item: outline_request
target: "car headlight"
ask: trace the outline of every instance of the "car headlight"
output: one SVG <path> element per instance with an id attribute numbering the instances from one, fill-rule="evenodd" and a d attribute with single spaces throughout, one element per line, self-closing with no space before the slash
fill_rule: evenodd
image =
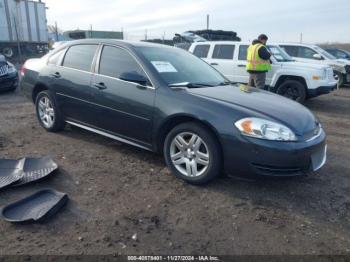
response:
<path id="1" fill-rule="evenodd" d="M 297 139 L 294 133 L 287 127 L 281 124 L 271 121 L 259 118 L 249 117 L 250 118 L 245 118 L 235 122 L 235 126 L 239 129 L 242 135 L 253 137 L 261 139 L 280 141 L 296 141 Z"/>
<path id="2" fill-rule="evenodd" d="M 12 63 L 8 62 L 7 61 L 8 65 L 8 74 L 15 73 L 16 72 L 16 68 L 15 67 Z"/>
<path id="3" fill-rule="evenodd" d="M 327 78 L 327 69 L 325 68 L 321 71 L 323 72 L 320 72 L 317 74 L 312 75 L 312 80 L 323 80 Z"/>

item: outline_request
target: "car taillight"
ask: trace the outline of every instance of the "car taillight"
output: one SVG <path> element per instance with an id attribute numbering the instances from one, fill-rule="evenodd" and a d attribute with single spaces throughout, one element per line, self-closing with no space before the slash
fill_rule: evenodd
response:
<path id="1" fill-rule="evenodd" d="M 23 64 L 20 69 L 20 75 L 23 77 L 25 75 L 26 69 L 25 64 Z"/>

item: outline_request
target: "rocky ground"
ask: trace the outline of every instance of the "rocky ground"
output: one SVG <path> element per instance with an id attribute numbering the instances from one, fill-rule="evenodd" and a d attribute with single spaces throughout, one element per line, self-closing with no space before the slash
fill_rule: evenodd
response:
<path id="1" fill-rule="evenodd" d="M 68 193 L 70 201 L 62 211 L 45 223 L 20 225 L 0 221 L 0 254 L 148 254 L 323 254 L 350 254 L 350 88 L 343 88 L 338 91 L 310 100 L 306 104 L 320 119 L 328 135 L 328 163 L 317 174 L 301 178 L 281 179 L 245 179 L 237 177 L 223 177 L 205 186 L 193 186 L 185 183 L 171 175 L 164 163 L 162 157 L 79 129 L 67 127 L 65 131 L 56 134 L 45 132 L 39 125 L 35 117 L 33 105 L 17 92 L 0 94 L 0 158 L 16 158 L 49 155 L 58 163 L 60 169 L 47 180 L 19 188 L 7 189 L 0 192 L 0 207 L 43 188 L 51 188 Z"/>

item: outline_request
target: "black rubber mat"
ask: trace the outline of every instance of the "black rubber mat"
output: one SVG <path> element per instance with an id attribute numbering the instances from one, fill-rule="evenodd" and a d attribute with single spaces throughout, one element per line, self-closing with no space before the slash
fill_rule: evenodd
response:
<path id="1" fill-rule="evenodd" d="M 1 209 L 1 217 L 5 220 L 11 222 L 16 222 L 20 223 L 29 222 L 41 222 L 53 215 L 63 207 L 66 203 L 68 199 L 67 194 L 63 193 L 50 189 L 46 189 L 37 192 L 32 195 L 25 198 L 9 205 L 8 205 Z"/>
<path id="2" fill-rule="evenodd" d="M 36 181 L 45 177 L 52 173 L 52 172 L 58 168 L 57 164 L 49 157 L 44 157 L 42 158 L 23 158 L 19 160 L 5 159 L 0 159 L 0 189 L 10 185 L 15 186 L 23 185 L 32 182 Z"/>
<path id="3" fill-rule="evenodd" d="M 0 189 L 12 184 L 18 181 L 23 177 L 23 173 L 24 159 L 19 160 L 1 159 L 0 160 Z"/>
<path id="4" fill-rule="evenodd" d="M 23 169 L 23 176 L 21 176 L 20 180 L 19 180 L 13 184 L 13 186 L 17 186 L 22 185 L 36 181 L 41 179 L 47 176 L 52 173 L 52 172 L 58 168 L 57 164 L 50 158 L 48 157 L 45 157 L 41 158 L 25 158 Z"/>

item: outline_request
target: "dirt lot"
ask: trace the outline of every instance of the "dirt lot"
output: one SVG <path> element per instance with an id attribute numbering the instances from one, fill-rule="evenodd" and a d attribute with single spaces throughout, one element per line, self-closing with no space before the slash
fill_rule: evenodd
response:
<path id="1" fill-rule="evenodd" d="M 169 172 L 160 156 L 90 133 L 74 128 L 67 127 L 65 131 L 56 134 L 45 132 L 36 121 L 33 105 L 18 93 L 0 95 L 0 156 L 7 158 L 50 155 L 59 164 L 60 170 L 42 182 L 15 189 L 7 189 L 0 192 L 0 207 L 43 188 L 51 187 L 69 193 L 70 201 L 62 211 L 44 224 L 15 225 L 0 220 L 0 254 L 183 254 L 350 254 L 350 88 L 344 88 L 331 94 L 308 101 L 307 105 L 320 119 L 328 135 L 328 163 L 317 175 L 290 179 L 244 179 L 236 177 L 223 177 L 206 186 L 198 187 L 189 185 L 173 177 Z"/>

